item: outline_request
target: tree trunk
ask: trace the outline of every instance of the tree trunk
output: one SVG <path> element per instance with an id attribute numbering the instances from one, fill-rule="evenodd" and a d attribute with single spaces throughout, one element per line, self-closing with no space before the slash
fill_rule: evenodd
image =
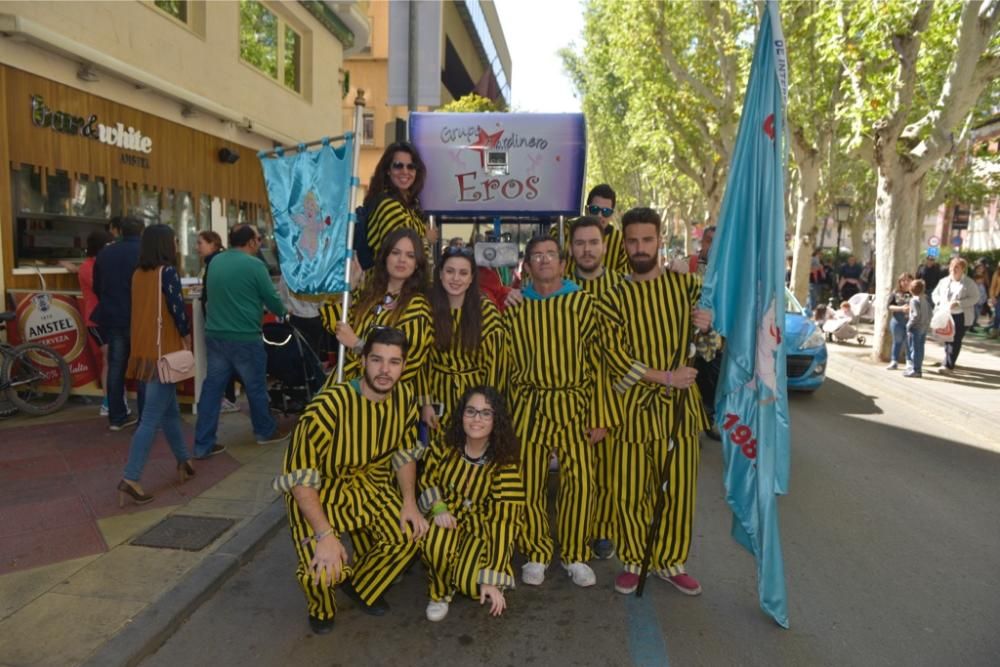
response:
<path id="1" fill-rule="evenodd" d="M 797 190 L 797 202 L 795 220 L 795 235 L 793 249 L 793 263 L 790 288 L 800 303 L 806 304 L 809 288 L 809 278 L 812 254 L 818 243 L 817 214 L 817 194 L 819 187 L 819 161 L 814 159 L 800 159 L 798 167 Z"/>
<path id="2" fill-rule="evenodd" d="M 875 324 L 872 357 L 878 361 L 888 361 L 891 345 L 891 336 L 889 332 L 888 299 L 896 278 L 902 271 L 912 271 L 917 264 L 920 222 L 918 216 L 921 178 L 907 171 L 900 159 L 894 156 L 886 156 L 885 163 L 877 165 L 878 178 L 876 200 L 876 282 L 878 290 L 875 296 Z"/>

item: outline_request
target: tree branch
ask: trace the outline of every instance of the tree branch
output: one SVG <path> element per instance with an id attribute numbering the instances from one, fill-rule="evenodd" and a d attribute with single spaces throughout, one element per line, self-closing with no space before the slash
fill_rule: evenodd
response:
<path id="1" fill-rule="evenodd" d="M 926 29 L 930 20 L 934 4 L 932 0 L 923 0 L 912 17 L 905 33 L 892 36 L 892 45 L 898 56 L 898 67 L 892 112 L 883 122 L 883 136 L 893 138 L 897 137 L 912 107 L 917 77 L 917 63 L 921 42 L 921 35 Z"/>
<path id="2" fill-rule="evenodd" d="M 669 71 L 678 81 L 686 84 L 698 95 L 704 98 L 706 102 L 718 109 L 723 109 L 724 101 L 702 82 L 691 76 L 689 72 L 681 66 L 673 52 L 672 45 L 665 30 L 661 33 L 660 46 L 660 52 Z"/>

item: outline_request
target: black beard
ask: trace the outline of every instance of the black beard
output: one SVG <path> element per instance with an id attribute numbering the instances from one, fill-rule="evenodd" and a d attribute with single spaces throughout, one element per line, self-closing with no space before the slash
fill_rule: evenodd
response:
<path id="1" fill-rule="evenodd" d="M 657 266 L 657 259 L 655 256 L 651 256 L 646 259 L 639 258 L 635 256 L 629 256 L 629 262 L 634 273 L 641 274 L 649 273 L 651 271 Z"/>
<path id="2" fill-rule="evenodd" d="M 364 381 L 371 391 L 381 396 L 384 396 L 390 393 L 395 383 L 392 384 L 388 390 L 384 391 L 378 389 L 374 382 L 372 377 L 369 373 L 367 369 L 365 369 L 364 376 Z"/>

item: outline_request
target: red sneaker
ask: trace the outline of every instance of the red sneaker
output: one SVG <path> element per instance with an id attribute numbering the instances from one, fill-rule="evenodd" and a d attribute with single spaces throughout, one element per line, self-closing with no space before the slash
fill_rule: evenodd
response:
<path id="1" fill-rule="evenodd" d="M 655 575 L 671 584 L 684 595 L 695 596 L 702 594 L 702 589 L 698 581 L 690 575 L 686 573 L 671 575 L 666 571 L 655 571 Z"/>
<path id="2" fill-rule="evenodd" d="M 633 594 L 637 589 L 639 581 L 639 577 L 637 574 L 626 571 L 622 571 L 615 579 L 614 587 L 617 592 L 626 595 Z"/>

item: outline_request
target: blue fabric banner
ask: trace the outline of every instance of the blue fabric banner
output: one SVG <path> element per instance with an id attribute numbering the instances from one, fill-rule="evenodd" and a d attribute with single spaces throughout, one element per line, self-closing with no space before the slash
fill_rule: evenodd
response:
<path id="1" fill-rule="evenodd" d="M 758 33 L 735 149 L 703 287 L 702 306 L 714 311 L 714 326 L 726 340 L 716 406 L 716 420 L 723 437 L 724 479 L 727 501 L 733 512 L 732 536 L 756 557 L 760 606 L 783 628 L 789 624 L 776 495 L 787 493 L 789 472 L 789 423 L 786 382 L 786 357 L 783 345 L 786 306 L 784 280 L 785 234 L 783 178 L 788 147 L 785 133 L 784 102 L 787 67 L 777 4 L 768 1 Z"/>
<path id="2" fill-rule="evenodd" d="M 348 288 L 344 281 L 345 263 L 351 255 L 347 245 L 347 225 L 353 223 L 350 210 L 353 146 L 354 136 L 349 135 L 343 145 L 333 148 L 326 139 L 318 150 L 309 151 L 301 147 L 294 155 L 286 157 L 280 149 L 275 157 L 260 156 L 270 205 L 281 271 L 289 290 L 301 294 L 319 295 L 343 292 Z"/>

